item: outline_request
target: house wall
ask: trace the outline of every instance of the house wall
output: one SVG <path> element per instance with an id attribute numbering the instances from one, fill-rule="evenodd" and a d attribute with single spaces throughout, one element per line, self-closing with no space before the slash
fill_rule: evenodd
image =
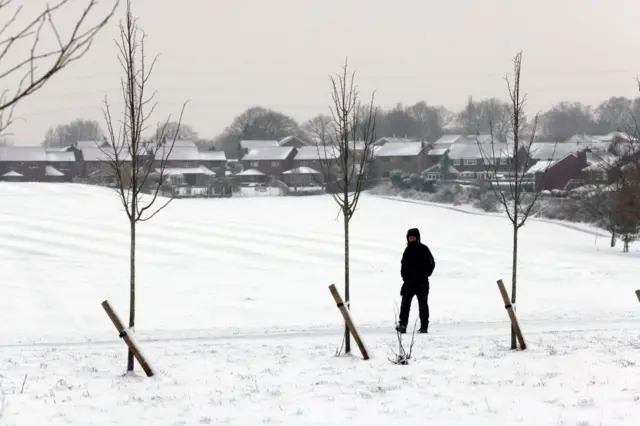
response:
<path id="1" fill-rule="evenodd" d="M 391 171 L 396 170 L 400 170 L 407 173 L 420 173 L 427 167 L 427 160 L 426 155 L 420 154 L 422 155 L 410 156 L 391 156 L 377 157 L 376 159 L 378 170 L 383 178 L 389 177 Z"/>
<path id="2" fill-rule="evenodd" d="M 257 169 L 268 176 L 272 176 L 277 179 L 281 179 L 283 172 L 293 168 L 293 158 L 296 154 L 294 149 L 285 160 L 263 160 L 253 161 L 241 160 L 245 170 L 252 169 Z"/>
<path id="3" fill-rule="evenodd" d="M 538 173 L 536 177 L 536 181 L 540 190 L 564 189 L 571 179 L 583 179 L 583 174 L 582 169 L 587 166 L 583 158 L 579 158 L 574 155 L 569 155 L 556 163 L 547 169 L 546 174 L 542 178 L 543 173 Z"/>
<path id="4" fill-rule="evenodd" d="M 14 171 L 23 175 L 22 181 L 33 182 L 45 182 L 45 168 L 47 163 L 43 161 L 29 162 L 10 162 L 0 161 L 0 176 L 12 171 Z"/>

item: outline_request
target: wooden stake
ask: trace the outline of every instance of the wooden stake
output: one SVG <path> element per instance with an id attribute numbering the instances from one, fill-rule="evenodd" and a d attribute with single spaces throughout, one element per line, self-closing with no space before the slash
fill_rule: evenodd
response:
<path id="1" fill-rule="evenodd" d="M 328 287 L 343 317 L 345 322 L 351 333 L 365 361 L 370 359 L 367 351 L 355 327 L 351 318 L 350 313 L 346 306 L 345 307 L 344 302 L 335 285 L 333 284 Z"/>
<path id="2" fill-rule="evenodd" d="M 506 309 L 517 338 L 521 350 L 525 350 L 526 346 L 515 312 L 511 303 L 503 281 L 500 278 L 497 282 Z"/>
<path id="3" fill-rule="evenodd" d="M 637 297 L 640 302 L 640 289 L 639 289 L 635 291 Z"/>
<path id="4" fill-rule="evenodd" d="M 152 377 L 154 374 L 151 368 L 141 353 L 135 341 L 131 337 L 116 313 L 112 308 L 107 300 L 104 300 L 101 305 L 113 323 L 119 334 L 131 351 L 148 377 Z"/>

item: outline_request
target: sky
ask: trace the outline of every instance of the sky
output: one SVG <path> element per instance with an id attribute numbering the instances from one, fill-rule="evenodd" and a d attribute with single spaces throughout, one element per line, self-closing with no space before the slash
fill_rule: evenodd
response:
<path id="1" fill-rule="evenodd" d="M 147 35 L 146 50 L 149 60 L 159 54 L 149 85 L 157 91 L 153 124 L 178 114 L 183 103 L 189 100 L 183 120 L 194 128 L 202 138 L 215 138 L 241 111 L 256 104 L 280 110 L 301 122 L 319 113 L 327 113 L 330 100 L 329 75 L 340 71 L 346 57 L 356 74 L 356 81 L 363 96 L 367 97 L 375 90 L 378 105 L 388 107 L 425 100 L 428 104 L 443 105 L 455 111 L 463 107 L 469 96 L 507 98 L 504 76 L 512 70 L 512 57 L 521 49 L 523 53 L 522 89 L 528 94 L 528 110 L 531 114 L 564 100 L 596 104 L 613 95 L 635 97 L 638 91 L 635 78 L 640 75 L 640 2 L 636 0 L 394 0 L 133 0 L 133 11 Z M 125 15 L 123 1 L 114 19 L 99 33 L 88 53 L 56 76 L 37 93 L 23 100 L 14 111 L 14 122 L 4 135 L 16 145 L 40 145 L 48 128 L 79 118 L 98 120 L 103 125 L 102 104 L 106 97 L 116 109 L 121 101 L 119 86 L 121 74 L 117 60 L 118 21 Z M 87 0 L 74 0 L 55 21 L 63 34 L 70 29 Z M 42 9 L 45 0 L 14 1 L 25 5 L 25 17 Z M 101 0 L 95 19 L 115 0 Z M 0 61 L 0 68 L 6 69 L 21 52 L 15 52 L 13 57 Z M 0 80 L 2 89 L 11 89 L 11 79 Z M 9 11 L 0 10 L 3 23 L 11 17 Z"/>

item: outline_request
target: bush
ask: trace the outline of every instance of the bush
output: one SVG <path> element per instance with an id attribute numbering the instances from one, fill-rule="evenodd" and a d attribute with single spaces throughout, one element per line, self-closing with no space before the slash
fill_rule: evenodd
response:
<path id="1" fill-rule="evenodd" d="M 500 202 L 497 196 L 491 191 L 487 191 L 480 195 L 478 199 L 473 203 L 473 207 L 480 209 L 486 212 L 499 212 L 499 204 Z"/>

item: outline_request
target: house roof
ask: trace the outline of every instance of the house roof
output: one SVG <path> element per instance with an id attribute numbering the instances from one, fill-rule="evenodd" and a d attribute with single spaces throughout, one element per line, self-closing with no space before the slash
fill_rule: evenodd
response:
<path id="1" fill-rule="evenodd" d="M 393 143 L 387 143 L 377 148 L 374 155 L 377 157 L 404 157 L 409 156 L 411 157 L 419 155 L 423 148 L 423 144 L 420 142 L 397 142 Z"/>
<path id="2" fill-rule="evenodd" d="M 240 143 L 241 148 L 250 151 L 256 149 L 270 147 L 279 147 L 279 141 L 275 140 L 241 140 Z"/>
<path id="3" fill-rule="evenodd" d="M 319 145 L 315 146 L 306 146 L 297 148 L 297 152 L 294 158 L 295 160 L 299 160 L 316 161 L 323 159 L 335 159 L 339 158 L 339 154 L 336 149 L 331 145 Z"/>
<path id="4" fill-rule="evenodd" d="M 300 166 L 290 170 L 283 172 L 283 174 L 307 175 L 314 174 L 312 175 L 317 175 L 321 174 L 320 172 L 312 168 L 304 166 Z"/>
<path id="5" fill-rule="evenodd" d="M 107 162 L 113 160 L 115 152 L 113 148 L 107 148 L 109 147 L 102 148 L 95 147 L 91 148 L 81 148 L 82 157 L 85 162 Z M 130 161 L 131 157 L 126 149 L 122 149 L 122 150 L 118 152 L 119 160 L 122 161 Z"/>
<path id="6" fill-rule="evenodd" d="M 241 172 L 235 175 L 238 176 L 264 176 L 266 175 L 262 172 L 258 170 L 254 169 L 248 169 L 246 170 Z"/>
<path id="7" fill-rule="evenodd" d="M 388 137 L 382 137 L 377 140 L 374 142 L 377 146 L 378 145 L 389 143 L 402 143 L 417 142 L 417 140 L 413 139 L 406 138 Z"/>
<path id="8" fill-rule="evenodd" d="M 443 173 L 443 171 L 442 164 L 438 163 L 426 169 L 422 172 L 422 174 L 431 173 Z M 452 166 L 448 166 L 448 173 L 451 174 L 458 174 L 460 173 L 457 169 Z"/>
<path id="9" fill-rule="evenodd" d="M 435 141 L 434 146 L 437 145 L 441 145 L 445 144 L 450 145 L 464 138 L 464 136 L 463 135 L 455 134 L 447 134 L 449 135 L 444 135 L 439 138 L 439 139 Z"/>
<path id="10" fill-rule="evenodd" d="M 270 146 L 264 148 L 256 149 L 249 151 L 243 158 L 243 160 L 251 161 L 280 160 L 284 160 L 291 155 L 295 148 L 291 147 Z"/>
<path id="11" fill-rule="evenodd" d="M 278 145 L 281 146 L 293 140 L 297 140 L 304 144 L 305 145 L 309 145 L 307 142 L 294 135 L 290 135 L 292 136 L 288 136 L 282 139 L 278 142 Z"/>
<path id="12" fill-rule="evenodd" d="M 11 146 L 9 147 L 0 147 L 0 162 L 47 162 L 47 153 L 43 147 L 24 146 L 20 147 Z"/>
<path id="13" fill-rule="evenodd" d="M 201 160 L 201 154 L 197 147 L 193 146 L 176 146 L 174 145 L 172 149 L 171 146 L 163 146 L 158 148 L 155 153 L 154 160 L 161 160 L 165 159 L 168 161 L 196 161 Z"/>
<path id="14" fill-rule="evenodd" d="M 198 166 L 200 167 L 184 168 L 164 168 L 164 175 L 168 176 L 187 175 L 203 175 L 214 176 L 217 174 L 204 166 Z M 162 172 L 161 169 L 157 169 L 154 171 L 158 174 Z"/>
<path id="15" fill-rule="evenodd" d="M 445 154 L 449 149 L 449 147 L 440 147 L 438 148 L 433 148 L 428 151 L 427 155 L 434 156 L 440 156 Z"/>
<path id="16" fill-rule="evenodd" d="M 525 175 L 528 175 L 538 173 L 542 173 L 549 169 L 557 160 L 556 161 L 552 160 L 540 160 L 530 167 L 525 173 Z"/>
<path id="17" fill-rule="evenodd" d="M 46 150 L 46 157 L 48 162 L 75 162 L 76 160 L 74 152 L 70 151 L 58 151 Z"/>
<path id="18" fill-rule="evenodd" d="M 200 159 L 204 161 L 226 161 L 226 156 L 224 151 L 203 151 L 201 152 L 200 153 Z"/>
<path id="19" fill-rule="evenodd" d="M 23 177 L 23 175 L 15 171 L 10 171 L 1 176 L 6 177 Z"/>
<path id="20" fill-rule="evenodd" d="M 48 164 L 45 168 L 45 176 L 56 177 L 66 176 L 61 172 L 54 167 L 49 165 Z"/>
<path id="21" fill-rule="evenodd" d="M 197 146 L 195 142 L 191 140 L 181 139 L 176 139 L 174 143 L 173 144 L 174 148 L 177 147 L 191 147 L 196 148 Z M 171 143 L 172 141 L 167 139 L 167 143 Z"/>

